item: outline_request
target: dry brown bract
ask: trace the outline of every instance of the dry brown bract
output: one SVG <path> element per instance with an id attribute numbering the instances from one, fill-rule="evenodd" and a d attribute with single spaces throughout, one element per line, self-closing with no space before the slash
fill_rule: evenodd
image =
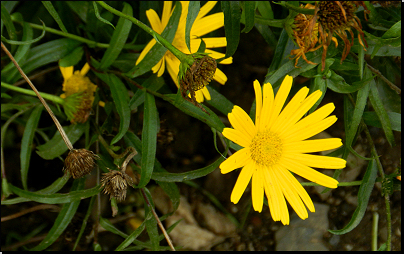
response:
<path id="1" fill-rule="evenodd" d="M 103 173 L 103 176 L 101 180 L 101 184 L 104 188 L 103 192 L 110 195 L 110 200 L 113 196 L 119 202 L 123 201 L 126 197 L 127 187 L 128 185 L 133 186 L 134 182 L 133 182 L 132 178 L 125 173 L 120 171 L 115 171 L 115 170 L 107 173 Z"/>
<path id="2" fill-rule="evenodd" d="M 64 166 L 63 170 L 65 170 L 71 174 L 74 179 L 77 179 L 82 177 L 90 173 L 93 169 L 96 164 L 95 160 L 99 159 L 99 156 L 93 153 L 93 152 L 86 149 L 72 149 L 69 153 L 64 162 Z"/>

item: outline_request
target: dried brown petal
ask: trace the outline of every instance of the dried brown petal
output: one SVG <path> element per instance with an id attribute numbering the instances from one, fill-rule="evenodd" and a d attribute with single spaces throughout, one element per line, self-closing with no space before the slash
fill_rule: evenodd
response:
<path id="1" fill-rule="evenodd" d="M 99 156 L 93 153 L 93 152 L 86 149 L 72 149 L 69 153 L 65 160 L 63 170 L 67 171 L 71 174 L 74 179 L 80 178 L 90 173 L 96 164 L 95 160 L 99 159 Z"/>
<path id="2" fill-rule="evenodd" d="M 120 171 L 112 171 L 107 173 L 103 173 L 103 176 L 101 180 L 101 184 L 104 188 L 103 192 L 110 195 L 110 200 L 113 196 L 114 197 L 116 198 L 118 202 L 125 200 L 126 196 L 127 187 L 128 185 L 133 186 L 134 182 L 133 182 L 132 178 L 125 173 Z"/>

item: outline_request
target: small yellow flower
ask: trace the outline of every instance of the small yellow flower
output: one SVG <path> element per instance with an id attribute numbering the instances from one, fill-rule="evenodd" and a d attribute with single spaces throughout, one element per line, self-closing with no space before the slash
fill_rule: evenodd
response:
<path id="1" fill-rule="evenodd" d="M 252 199 L 254 210 L 262 212 L 264 192 L 266 195 L 272 218 L 276 221 L 280 221 L 285 225 L 289 225 L 289 215 L 285 197 L 301 219 L 309 218 L 305 204 L 312 213 L 316 210 L 307 192 L 291 173 L 299 175 L 311 181 L 329 188 L 337 188 L 338 181 L 315 170 L 313 168 L 341 169 L 345 167 L 346 161 L 339 158 L 308 154 L 310 153 L 334 149 L 342 145 L 341 139 L 335 138 L 312 140 L 306 140 L 331 126 L 338 119 L 334 116 L 329 116 L 335 107 L 331 102 L 302 119 L 305 114 L 321 97 L 321 91 L 317 90 L 308 96 L 309 89 L 304 87 L 284 106 L 292 85 L 293 78 L 287 74 L 275 98 L 271 83 L 264 84 L 262 91 L 258 81 L 254 81 L 254 86 L 256 97 L 256 107 L 255 124 L 244 110 L 237 106 L 227 115 L 233 128 L 224 128 L 223 133 L 225 137 L 243 147 L 220 165 L 221 173 L 225 174 L 242 167 L 240 174 L 231 195 L 231 201 L 236 204 L 240 199 L 252 177 Z"/>
<path id="2" fill-rule="evenodd" d="M 208 1 L 205 5 L 201 7 L 198 15 L 193 24 L 190 35 L 190 44 L 191 52 L 187 47 L 185 40 L 185 33 L 186 19 L 188 12 L 189 1 L 185 1 L 180 3 L 182 4 L 182 11 L 178 26 L 172 45 L 181 51 L 187 54 L 196 53 L 201 43 L 201 37 L 224 26 L 224 14 L 221 12 L 205 16 L 214 7 L 217 2 L 215 1 Z M 153 73 L 157 73 L 157 76 L 161 76 L 164 72 L 166 68 L 175 84 L 179 87 L 177 78 L 179 71 L 180 61 L 168 50 L 163 57 L 152 69 Z M 166 26 L 173 11 L 171 1 L 165 1 L 161 20 L 153 9 L 146 11 L 146 14 L 153 30 L 160 34 L 161 34 Z M 206 45 L 205 53 L 209 53 L 210 58 L 218 59 L 224 57 L 224 54 L 211 50 L 212 48 L 225 47 L 227 42 L 225 37 L 218 37 L 214 38 L 202 38 Z M 211 98 L 207 88 L 204 87 L 196 92 L 196 99 L 199 103 L 204 101 L 204 96 L 208 101 Z M 136 64 L 140 63 L 156 42 L 153 38 L 146 46 L 137 60 Z M 220 70 L 217 68 L 213 79 L 223 85 L 227 80 L 226 75 Z M 231 57 L 220 62 L 220 64 L 230 64 L 233 62 Z"/>
<path id="3" fill-rule="evenodd" d="M 69 120 L 73 123 L 85 123 L 87 120 L 90 114 L 94 100 L 94 93 L 98 87 L 92 83 L 89 78 L 85 76 L 91 68 L 87 62 L 80 72 L 78 70 L 73 73 L 74 68 L 73 66 L 65 67 L 59 67 L 64 79 L 63 86 L 63 90 L 65 93 L 60 95 L 61 98 L 66 99 L 67 103 L 66 103 L 64 108 Z"/>

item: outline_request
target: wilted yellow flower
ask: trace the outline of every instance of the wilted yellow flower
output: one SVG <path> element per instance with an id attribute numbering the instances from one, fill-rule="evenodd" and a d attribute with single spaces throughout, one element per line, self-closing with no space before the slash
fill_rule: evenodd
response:
<path id="1" fill-rule="evenodd" d="M 85 123 L 90 115 L 92 109 L 92 105 L 94 101 L 94 93 L 98 87 L 92 83 L 89 78 L 85 76 L 88 72 L 90 68 L 89 64 L 86 63 L 81 71 L 76 70 L 73 74 L 74 66 L 64 67 L 59 67 L 64 79 L 63 86 L 63 90 L 65 93 L 60 95 L 60 97 L 66 100 L 64 109 L 69 120 L 73 123 Z"/>
<path id="2" fill-rule="evenodd" d="M 190 34 L 190 46 L 191 50 L 188 49 L 185 40 L 185 34 L 186 20 L 188 12 L 189 1 L 182 1 L 182 11 L 178 26 L 172 45 L 182 52 L 188 54 L 196 53 L 202 41 L 201 37 L 224 26 L 224 16 L 222 12 L 217 13 L 205 16 L 215 5 L 217 1 L 208 1 L 205 5 L 200 8 L 200 11 L 193 24 Z M 180 60 L 168 50 L 163 57 L 151 70 L 159 76 L 163 74 L 166 68 L 175 84 L 179 87 L 177 76 L 179 72 Z M 152 9 L 145 11 L 153 30 L 161 34 L 166 26 L 173 11 L 171 1 L 165 1 L 161 21 L 156 12 Z M 211 50 L 212 48 L 225 47 L 227 42 L 225 37 L 216 37 L 212 38 L 202 38 L 206 46 L 205 53 L 209 53 L 210 58 L 218 59 L 224 57 L 224 54 Z M 208 88 L 204 87 L 195 93 L 196 100 L 199 102 L 204 102 L 204 97 L 209 101 L 211 97 L 207 89 Z M 137 60 L 136 64 L 140 63 L 156 42 L 153 38 L 146 46 Z M 223 85 L 227 80 L 226 75 L 217 68 L 213 79 Z M 220 62 L 220 64 L 232 64 L 232 58 L 230 57 Z"/>
<path id="3" fill-rule="evenodd" d="M 335 138 L 312 140 L 306 140 L 331 126 L 338 119 L 334 116 L 329 116 L 334 109 L 333 103 L 329 103 L 302 119 L 305 114 L 321 98 L 321 91 L 317 90 L 308 96 L 309 89 L 305 86 L 292 98 L 288 104 L 284 107 L 285 102 L 290 92 L 293 80 L 291 76 L 286 76 L 275 98 L 271 84 L 265 83 L 262 90 L 258 81 L 254 81 L 254 88 L 256 96 L 256 104 L 255 125 L 246 112 L 238 106 L 234 106 L 232 112 L 227 115 L 233 128 L 224 128 L 223 133 L 225 137 L 243 147 L 220 164 L 221 173 L 225 174 L 241 167 L 242 169 L 232 192 L 230 200 L 234 203 L 238 203 L 252 177 L 252 200 L 254 210 L 261 212 L 265 192 L 272 218 L 276 221 L 280 221 L 285 225 L 289 224 L 289 215 L 285 197 L 300 218 L 305 219 L 309 217 L 305 206 L 313 213 L 315 209 L 312 200 L 299 182 L 295 178 L 292 173 L 299 175 L 311 181 L 329 188 L 337 188 L 338 181 L 315 170 L 313 168 L 341 169 L 345 167 L 346 161 L 339 158 L 308 154 L 337 148 L 343 145 L 340 138 Z"/>

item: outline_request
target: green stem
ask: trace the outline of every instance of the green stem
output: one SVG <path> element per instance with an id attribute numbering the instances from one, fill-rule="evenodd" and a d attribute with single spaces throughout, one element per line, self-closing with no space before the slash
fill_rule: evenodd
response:
<path id="1" fill-rule="evenodd" d="M 286 20 L 287 19 L 266 19 L 261 16 L 257 15 L 256 14 L 254 18 L 255 22 L 265 25 L 267 25 L 273 27 L 284 28 L 284 24 Z"/>
<path id="2" fill-rule="evenodd" d="M 140 21 L 133 17 L 125 14 L 113 8 L 102 1 L 95 1 L 99 4 L 104 8 L 114 14 L 121 17 L 125 18 L 129 20 L 142 29 L 148 33 L 160 44 L 166 48 L 182 62 L 185 62 L 191 65 L 194 61 L 193 57 L 182 52 L 176 48 L 164 38 L 159 34 L 149 27 Z"/>
<path id="3" fill-rule="evenodd" d="M 5 83 L 1 82 L 1 87 L 4 87 L 10 90 L 11 90 L 24 94 L 36 97 L 36 95 L 34 91 L 19 87 L 15 86 Z M 44 98 L 50 101 L 63 105 L 65 104 L 65 101 L 61 97 L 54 95 L 41 92 L 38 93 Z"/>

